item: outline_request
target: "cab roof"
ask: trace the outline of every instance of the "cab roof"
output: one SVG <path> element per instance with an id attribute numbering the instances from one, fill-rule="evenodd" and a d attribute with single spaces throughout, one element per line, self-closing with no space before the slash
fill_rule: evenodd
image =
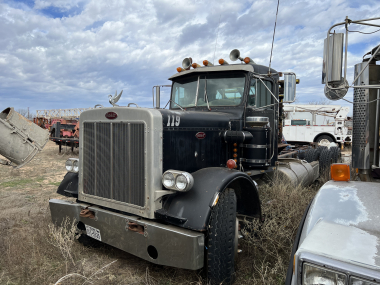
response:
<path id="1" fill-rule="evenodd" d="M 254 72 L 262 74 L 267 74 L 268 72 L 269 67 L 261 65 L 255 64 L 229 64 L 227 65 L 207 66 L 200 67 L 193 69 L 183 71 L 175 74 L 170 77 L 169 80 L 172 80 L 189 74 L 196 73 L 208 72 L 229 71 L 243 71 Z M 273 69 L 271 69 L 271 73 L 277 73 L 277 71 Z"/>

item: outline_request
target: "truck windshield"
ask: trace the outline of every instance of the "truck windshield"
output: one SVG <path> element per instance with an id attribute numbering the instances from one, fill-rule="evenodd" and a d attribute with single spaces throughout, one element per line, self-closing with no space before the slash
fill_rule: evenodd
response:
<path id="1" fill-rule="evenodd" d="M 171 102 L 171 109 L 175 109 L 179 108 L 175 103 L 179 104 L 183 108 L 198 106 L 207 106 L 207 99 L 210 106 L 236 106 L 240 104 L 244 94 L 245 78 L 245 74 L 231 74 L 222 76 L 214 75 L 204 75 L 189 77 L 182 79 L 180 79 L 174 83 L 172 90 L 171 100 L 176 103 Z M 198 91 L 198 97 L 197 94 L 197 89 Z"/>

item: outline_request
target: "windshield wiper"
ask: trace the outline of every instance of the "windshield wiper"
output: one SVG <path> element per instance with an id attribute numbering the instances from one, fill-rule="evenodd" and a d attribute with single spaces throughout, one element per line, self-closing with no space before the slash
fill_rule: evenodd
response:
<path id="1" fill-rule="evenodd" d="M 205 87 L 204 94 L 205 100 L 207 104 L 208 110 L 211 111 L 210 106 L 209 108 L 209 104 L 207 92 L 207 79 L 205 75 Z"/>
<path id="2" fill-rule="evenodd" d="M 164 109 L 166 109 L 166 108 L 170 101 L 171 102 L 175 104 L 183 111 L 185 111 L 181 106 L 174 101 L 170 99 L 169 100 L 165 106 Z"/>

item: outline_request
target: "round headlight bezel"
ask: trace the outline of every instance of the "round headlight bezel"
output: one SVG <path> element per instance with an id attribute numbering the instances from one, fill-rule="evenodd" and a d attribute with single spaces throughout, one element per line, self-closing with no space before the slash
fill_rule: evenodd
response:
<path id="1" fill-rule="evenodd" d="M 72 171 L 77 173 L 78 171 L 79 173 L 79 160 L 73 160 L 73 164 L 72 162 L 73 166 Z"/>
<path id="2" fill-rule="evenodd" d="M 73 170 L 73 161 L 72 159 L 68 159 L 65 164 L 65 167 L 68 172 L 72 172 Z"/>
<path id="3" fill-rule="evenodd" d="M 175 184 L 175 178 L 173 174 L 174 173 L 169 172 L 165 172 L 163 176 L 162 177 L 162 184 L 167 188 L 171 189 Z M 164 182 L 169 180 L 169 176 L 172 183 L 169 185 Z M 166 176 L 166 180 L 165 178 Z"/>
<path id="4" fill-rule="evenodd" d="M 189 183 L 189 182 L 188 178 L 184 175 L 183 174 L 179 174 L 179 176 L 178 174 L 175 180 L 175 185 L 177 189 L 181 191 L 185 191 L 185 190 L 187 187 Z M 179 186 L 180 184 L 181 182 L 183 185 L 184 186 Z M 183 181 L 179 181 L 180 179 L 184 179 Z"/>

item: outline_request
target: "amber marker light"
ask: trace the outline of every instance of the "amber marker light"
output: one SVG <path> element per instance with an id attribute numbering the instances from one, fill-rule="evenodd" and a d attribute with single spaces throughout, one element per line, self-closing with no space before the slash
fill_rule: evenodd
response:
<path id="1" fill-rule="evenodd" d="M 245 57 L 244 60 L 245 63 L 247 64 L 251 62 L 252 60 L 251 61 L 250 57 Z"/>
<path id="2" fill-rule="evenodd" d="M 219 61 L 218 61 L 220 65 L 226 65 L 229 63 L 223 59 L 219 59 Z"/>
<path id="3" fill-rule="evenodd" d="M 213 65 L 210 61 L 206 60 L 204 60 L 203 63 L 204 66 L 213 66 Z"/>
<path id="4" fill-rule="evenodd" d="M 331 164 L 331 179 L 335 181 L 350 181 L 350 169 L 349 165 L 341 163 Z"/>
<path id="5" fill-rule="evenodd" d="M 196 63 L 193 63 L 192 66 L 194 69 L 200 67 L 202 66 Z"/>
<path id="6" fill-rule="evenodd" d="M 229 169 L 233 169 L 236 168 L 237 165 L 236 164 L 235 160 L 231 159 L 230 158 L 227 162 L 227 166 Z"/>
<path id="7" fill-rule="evenodd" d="M 177 67 L 177 71 L 180 72 L 184 71 L 184 69 L 180 67 Z"/>

